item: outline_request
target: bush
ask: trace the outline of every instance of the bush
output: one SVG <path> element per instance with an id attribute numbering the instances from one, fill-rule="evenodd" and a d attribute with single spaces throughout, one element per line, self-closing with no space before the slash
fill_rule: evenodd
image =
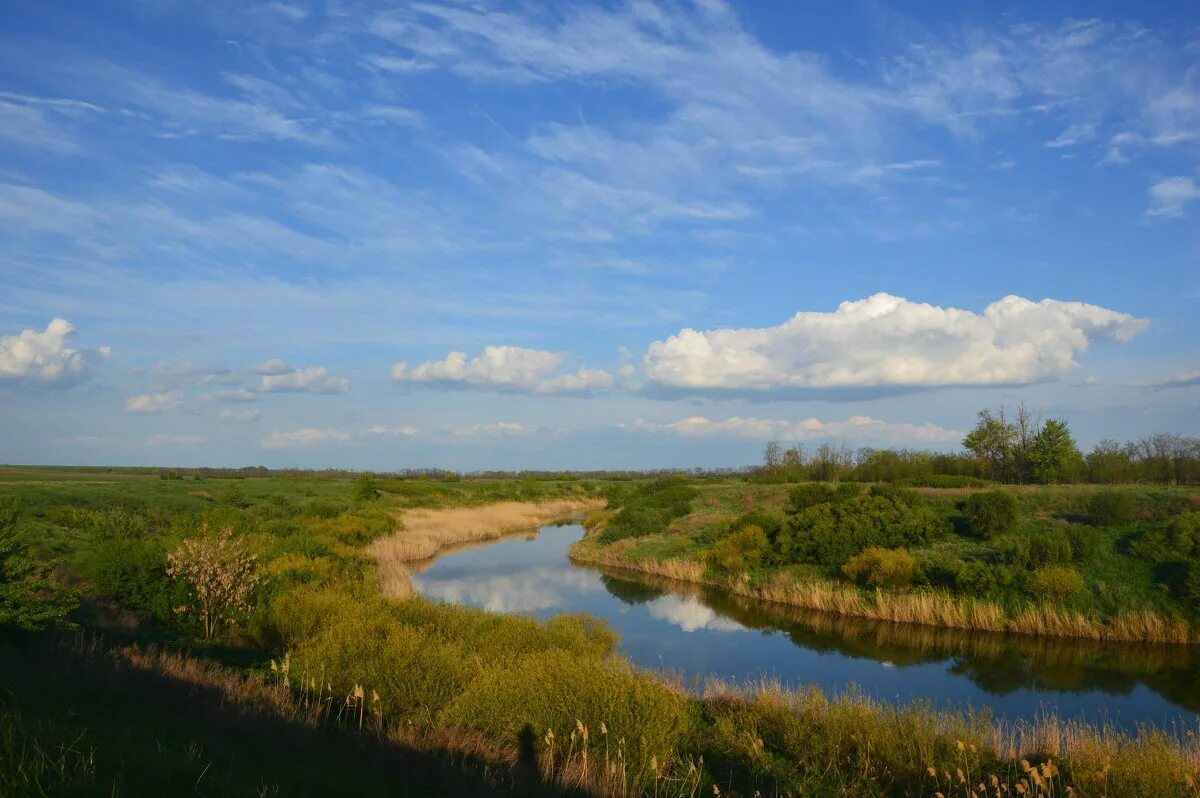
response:
<path id="1" fill-rule="evenodd" d="M 1115 490 L 1105 490 L 1095 493 L 1088 502 L 1087 513 L 1091 523 L 1098 526 L 1110 526 L 1128 524 L 1133 520 L 1134 510 L 1134 503 L 1131 495 L 1127 492 Z"/>
<path id="2" fill-rule="evenodd" d="M 846 577 L 860 584 L 881 588 L 896 590 L 910 587 L 919 574 L 919 567 L 917 558 L 906 550 L 902 549 L 891 550 L 872 546 L 848 560 L 841 568 Z"/>
<path id="3" fill-rule="evenodd" d="M 911 507 L 916 507 L 925 504 L 925 498 L 915 491 L 895 484 L 878 484 L 870 486 L 869 495 L 893 498 Z"/>
<path id="4" fill-rule="evenodd" d="M 688 697 L 619 661 L 588 659 L 570 651 L 555 651 L 522 657 L 508 667 L 487 669 L 440 715 L 443 724 L 477 729 L 496 739 L 512 742 L 528 724 L 539 741 L 551 730 L 563 743 L 580 721 L 590 730 L 590 746 L 602 746 L 624 736 L 629 762 L 647 762 L 652 756 L 661 761 L 670 760 L 691 726 Z M 609 741 L 597 732 L 604 723 Z"/>
<path id="5" fill-rule="evenodd" d="M 754 525 L 748 525 L 740 528 L 722 539 L 713 546 L 708 553 L 708 564 L 713 571 L 724 576 L 735 577 L 756 567 L 770 547 L 767 535 L 761 527 Z"/>
<path id="6" fill-rule="evenodd" d="M 373 474 L 367 473 L 359 475 L 354 481 L 351 492 L 351 497 L 356 501 L 373 501 L 380 496 L 378 485 Z"/>
<path id="7" fill-rule="evenodd" d="M 618 511 L 608 522 L 599 538 L 601 543 L 610 543 L 630 537 L 638 537 L 665 532 L 671 520 L 669 514 L 663 510 L 639 506 L 627 506 Z"/>
<path id="8" fill-rule="evenodd" d="M 961 508 L 971 533 L 979 538 L 989 539 L 1010 531 L 1017 521 L 1019 508 L 1017 500 L 1012 494 L 1001 491 L 976 492 L 962 502 Z"/>
<path id="9" fill-rule="evenodd" d="M 161 541 L 145 538 L 132 539 L 104 538 L 90 543 L 76 555 L 74 563 L 79 572 L 96 592 L 119 601 L 132 609 L 148 613 L 163 621 L 170 621 L 174 616 L 174 609 L 187 601 L 187 589 L 173 582 L 167 576 L 166 548 Z"/>
<path id="10" fill-rule="evenodd" d="M 1200 552 L 1200 510 L 1173 517 L 1163 528 L 1146 531 L 1130 545 L 1130 553 L 1139 558 L 1157 563 L 1163 563 L 1187 561 Z"/>
<path id="11" fill-rule="evenodd" d="M 871 547 L 898 548 L 924 544 L 949 534 L 949 521 L 924 503 L 913 507 L 893 497 L 861 496 L 853 501 L 815 505 L 789 519 L 775 541 L 778 557 L 785 562 L 807 562 L 819 564 L 831 569 L 839 569 L 853 556 Z"/>
<path id="12" fill-rule="evenodd" d="M 1030 538 L 1030 555 L 1032 562 L 1040 565 L 1059 564 L 1071 564 L 1074 560 L 1073 551 L 1070 540 L 1065 532 L 1055 529 L 1041 531 Z"/>
<path id="13" fill-rule="evenodd" d="M 1082 593 L 1085 588 L 1084 578 L 1074 568 L 1060 565 L 1048 565 L 1037 568 L 1032 574 L 1029 580 L 1028 587 L 1029 592 L 1036 597 L 1045 601 L 1064 602 Z"/>
<path id="14" fill-rule="evenodd" d="M 791 514 L 797 514 L 811 507 L 829 503 L 837 503 L 849 501 L 860 495 L 862 488 L 858 483 L 848 482 L 839 483 L 835 486 L 828 483 L 813 482 L 799 485 L 789 491 L 787 507 L 787 512 Z"/>
<path id="15" fill-rule="evenodd" d="M 228 482 L 222 489 L 219 495 L 219 502 L 224 505 L 237 508 L 244 508 L 248 506 L 249 502 L 245 493 L 241 486 L 234 482 Z"/>
<path id="16" fill-rule="evenodd" d="M 960 488 L 985 487 L 992 483 L 987 480 L 971 476 L 952 474 L 926 474 L 897 480 L 894 484 L 912 487 L 943 488 Z"/>
<path id="17" fill-rule="evenodd" d="M 996 538 L 992 543 L 992 547 L 998 562 L 1008 565 L 1027 567 L 1033 561 L 1031 550 L 1031 537 L 1024 535 L 1007 535 Z"/>

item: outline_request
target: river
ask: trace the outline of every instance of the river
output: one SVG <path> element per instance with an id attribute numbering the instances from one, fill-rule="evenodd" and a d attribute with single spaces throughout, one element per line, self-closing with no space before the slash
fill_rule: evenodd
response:
<path id="1" fill-rule="evenodd" d="M 582 527 L 574 524 L 542 527 L 540 532 L 507 537 L 487 544 L 449 551 L 413 570 L 416 588 L 433 599 L 543 618 L 565 611 L 586 612 L 602 618 L 620 635 L 620 650 L 638 665 L 676 674 L 693 683 L 712 676 L 738 681 L 765 677 L 796 686 L 814 684 L 833 694 L 854 690 L 876 698 L 902 703 L 924 699 L 942 706 L 990 708 L 996 716 L 1018 721 L 1051 711 L 1065 717 L 1112 723 L 1129 731 L 1144 723 L 1194 729 L 1200 714 L 1200 654 L 1195 646 L 1130 645 L 973 632 L 847 618 L 733 596 L 718 590 L 628 573 L 571 564 L 567 550 L 583 533 Z"/>

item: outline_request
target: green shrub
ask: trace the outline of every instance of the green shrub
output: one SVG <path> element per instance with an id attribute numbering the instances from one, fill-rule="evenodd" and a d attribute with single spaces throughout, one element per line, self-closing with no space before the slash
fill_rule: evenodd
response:
<path id="1" fill-rule="evenodd" d="M 646 763 L 653 755 L 661 762 L 672 758 L 692 725 L 688 699 L 651 676 L 641 674 L 620 660 L 600 660 L 582 657 L 571 651 L 556 650 L 548 653 L 524 656 L 508 667 L 487 669 L 440 715 L 443 724 L 476 729 L 511 745 L 528 724 L 537 739 L 543 739 L 547 731 L 553 731 L 563 746 L 580 721 L 590 730 L 590 745 L 601 748 L 607 743 L 611 748 L 619 737 L 626 740 L 628 762 Z M 598 733 L 602 723 L 606 727 L 608 740 Z"/>
<path id="2" fill-rule="evenodd" d="M 1010 531 L 1016 523 L 1018 517 L 1019 505 L 1017 500 L 1012 494 L 1001 491 L 987 491 L 974 493 L 962 502 L 961 508 L 971 533 L 979 538 L 989 539 Z"/>
<path id="3" fill-rule="evenodd" d="M 833 484 L 820 482 L 811 482 L 798 485 L 790 490 L 786 507 L 789 514 L 797 514 L 809 508 L 823 504 L 845 502 L 853 499 L 860 495 L 862 488 L 861 484 L 850 482 Z"/>
<path id="4" fill-rule="evenodd" d="M 341 501 L 326 499 L 313 499 L 305 503 L 301 509 L 301 514 L 306 517 L 312 518 L 331 519 L 336 517 L 348 509 L 348 505 Z"/>
<path id="5" fill-rule="evenodd" d="M 757 566 L 769 548 L 769 540 L 763 529 L 755 525 L 741 527 L 718 542 L 709 550 L 707 557 L 709 568 L 721 576 L 734 577 L 744 573 Z"/>
<path id="6" fill-rule="evenodd" d="M 1008 565 L 1026 567 L 1033 562 L 1031 550 L 1032 538 L 1027 535 L 1005 535 L 992 540 L 991 547 L 998 562 Z"/>
<path id="7" fill-rule="evenodd" d="M 1146 531 L 1133 541 L 1130 547 L 1130 553 L 1139 558 L 1157 563 L 1164 563 L 1185 561 L 1200 553 L 1200 510 L 1173 517 L 1163 528 Z"/>
<path id="8" fill-rule="evenodd" d="M 985 487 L 991 484 L 988 480 L 970 476 L 951 474 L 926 474 L 897 480 L 894 484 L 912 487 L 941 488 L 960 488 Z"/>
<path id="9" fill-rule="evenodd" d="M 671 519 L 665 510 L 639 506 L 626 506 L 616 513 L 608 522 L 599 539 L 602 543 L 611 543 L 622 539 L 661 533 L 666 531 Z"/>
<path id="10" fill-rule="evenodd" d="M 871 547 L 892 548 L 910 547 L 930 542 L 948 534 L 950 527 L 948 520 L 924 503 L 914 507 L 894 497 L 876 496 L 861 496 L 848 502 L 817 504 L 788 519 L 778 536 L 775 547 L 780 560 L 784 562 L 806 562 L 819 564 L 831 569 L 838 569 L 853 556 Z"/>
<path id="11" fill-rule="evenodd" d="M 897 590 L 910 587 L 919 574 L 919 566 L 917 558 L 905 549 L 891 550 L 872 546 L 847 561 L 841 568 L 847 578 L 860 584 L 881 588 Z"/>
<path id="12" fill-rule="evenodd" d="M 1132 497 L 1128 492 L 1115 490 L 1102 490 L 1092 496 L 1088 503 L 1087 510 L 1088 517 L 1091 523 L 1098 526 L 1111 526 L 1127 524 L 1133 520 L 1135 506 Z"/>
<path id="13" fill-rule="evenodd" d="M 1040 565 L 1069 564 L 1074 560 L 1073 551 L 1069 538 L 1065 532 L 1055 529 L 1040 531 L 1030 537 L 1030 555 L 1032 562 Z"/>
<path id="14" fill-rule="evenodd" d="M 222 489 L 219 495 L 219 502 L 224 505 L 237 508 L 243 508 L 248 506 L 249 502 L 245 493 L 241 486 L 234 482 L 228 482 Z"/>
<path id="15" fill-rule="evenodd" d="M 870 486 L 869 495 L 893 498 L 911 507 L 921 506 L 926 503 L 924 497 L 915 491 L 905 487 L 894 484 L 878 484 Z"/>
<path id="16" fill-rule="evenodd" d="M 364 473 L 357 476 L 352 486 L 351 494 L 352 499 L 356 501 L 372 501 L 378 498 L 380 494 L 378 484 L 373 474 L 369 473 Z"/>
<path id="17" fill-rule="evenodd" d="M 1082 593 L 1086 587 L 1083 577 L 1073 567 L 1058 565 L 1047 565 L 1037 568 L 1030 577 L 1027 590 L 1034 596 L 1045 601 L 1064 602 Z"/>

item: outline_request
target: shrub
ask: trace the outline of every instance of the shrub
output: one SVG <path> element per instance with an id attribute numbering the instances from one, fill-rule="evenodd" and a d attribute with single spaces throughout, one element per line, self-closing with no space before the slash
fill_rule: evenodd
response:
<path id="1" fill-rule="evenodd" d="M 974 493 L 962 502 L 961 509 L 972 534 L 981 538 L 988 539 L 1009 532 L 1017 521 L 1019 505 L 1016 498 L 1011 494 L 1001 491 L 988 491 Z"/>
<path id="2" fill-rule="evenodd" d="M 998 562 L 1008 565 L 1026 567 L 1032 562 L 1031 543 L 1031 537 L 1024 535 L 1007 535 L 996 538 L 992 543 L 992 547 Z"/>
<path id="3" fill-rule="evenodd" d="M 1157 563 L 1164 563 L 1186 561 L 1200 550 L 1200 510 L 1173 517 L 1163 528 L 1146 531 L 1130 545 L 1130 553 L 1139 558 Z"/>
<path id="4" fill-rule="evenodd" d="M 211 639 L 227 626 L 251 609 L 250 598 L 259 582 L 255 556 L 247 551 L 242 541 L 233 538 L 231 529 L 224 529 L 215 534 L 209 534 L 206 526 L 202 537 L 185 540 L 180 546 L 167 555 L 167 575 L 188 584 L 192 600 L 178 609 L 195 615 L 203 627 L 206 639 Z"/>
<path id="5" fill-rule="evenodd" d="M 911 507 L 916 507 L 925 504 L 925 499 L 918 493 L 908 488 L 893 484 L 877 484 L 871 486 L 868 495 L 888 497 L 901 502 Z"/>
<path id="6" fill-rule="evenodd" d="M 1083 577 L 1074 568 L 1060 565 L 1047 565 L 1038 568 L 1033 572 L 1029 580 L 1028 589 L 1031 594 L 1040 599 L 1048 601 L 1063 602 L 1083 592 L 1085 588 Z"/>
<path id="7" fill-rule="evenodd" d="M 1032 562 L 1040 565 L 1047 564 L 1070 564 L 1074 560 L 1072 546 L 1066 533 L 1056 529 L 1040 531 L 1030 538 L 1030 555 Z"/>
<path id="8" fill-rule="evenodd" d="M 347 509 L 347 505 L 342 502 L 334 500 L 314 499 L 305 503 L 301 509 L 302 515 L 312 518 L 331 519 L 336 517 Z"/>
<path id="9" fill-rule="evenodd" d="M 352 486 L 351 495 L 355 501 L 372 501 L 378 498 L 380 494 L 378 485 L 373 474 L 368 473 L 364 473 L 357 476 Z"/>
<path id="10" fill-rule="evenodd" d="M 161 620 L 170 620 L 176 607 L 187 599 L 186 589 L 170 580 L 167 573 L 166 548 L 161 541 L 149 538 L 128 539 L 105 538 L 93 542 L 79 551 L 74 560 L 75 566 L 93 589 L 103 595 L 116 599 L 130 608 L 151 614 Z"/>
<path id="11" fill-rule="evenodd" d="M 1131 495 L 1127 492 L 1115 490 L 1105 490 L 1095 493 L 1088 502 L 1087 513 L 1091 523 L 1098 526 L 1110 526 L 1128 524 L 1133 520 L 1134 510 L 1134 503 Z"/>
<path id="12" fill-rule="evenodd" d="M 917 558 L 906 550 L 902 549 L 891 550 L 872 546 L 848 560 L 841 568 L 846 577 L 858 583 L 874 587 L 897 590 L 909 587 L 920 572 Z"/>
<path id="13" fill-rule="evenodd" d="M 234 482 L 228 482 L 222 489 L 219 495 L 219 502 L 230 507 L 243 508 L 248 506 L 249 502 L 245 493 L 241 486 Z"/>
<path id="14" fill-rule="evenodd" d="M 661 762 L 670 760 L 691 726 L 688 699 L 650 676 L 639 673 L 622 661 L 590 659 L 569 651 L 554 651 L 521 657 L 509 667 L 488 669 L 445 709 L 440 720 L 447 725 L 478 729 L 497 739 L 512 743 L 528 724 L 538 740 L 552 730 L 561 741 L 581 723 L 589 729 L 591 746 L 603 746 L 606 742 L 598 732 L 603 723 L 610 742 L 625 737 L 628 761 L 642 763 L 655 756 Z"/>
<path id="15" fill-rule="evenodd" d="M 951 474 L 926 474 L 897 480 L 894 484 L 912 487 L 943 488 L 958 488 L 985 487 L 992 483 L 987 480 L 971 476 Z"/>
<path id="16" fill-rule="evenodd" d="M 618 511 L 608 522 L 599 539 L 604 544 L 631 537 L 639 537 L 664 532 L 669 524 L 670 518 L 667 512 L 659 509 L 637 506 L 627 506 Z"/>
<path id="17" fill-rule="evenodd" d="M 713 546 L 708 553 L 708 564 L 713 571 L 724 576 L 736 576 L 746 572 L 757 566 L 769 548 L 768 537 L 761 527 L 754 525 L 742 527 L 722 539 Z"/>
<path id="18" fill-rule="evenodd" d="M 789 519 L 776 540 L 777 553 L 783 562 L 812 562 L 837 570 L 853 556 L 871 547 L 898 548 L 923 544 L 944 536 L 949 532 L 949 522 L 927 505 L 910 506 L 893 497 L 861 496 L 853 501 L 815 505 Z"/>
<path id="19" fill-rule="evenodd" d="M 852 482 L 839 483 L 835 486 L 828 483 L 813 482 L 801 484 L 790 490 L 788 495 L 787 512 L 791 514 L 796 514 L 817 505 L 850 501 L 860 495 L 862 488 L 860 484 Z"/>

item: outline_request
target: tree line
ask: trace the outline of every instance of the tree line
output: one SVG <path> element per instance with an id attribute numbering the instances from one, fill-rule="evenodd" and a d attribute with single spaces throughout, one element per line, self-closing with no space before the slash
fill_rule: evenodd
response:
<path id="1" fill-rule="evenodd" d="M 908 482 L 938 486 L 968 485 L 979 480 L 1016 484 L 1083 483 L 1110 484 L 1127 483 L 1200 484 L 1200 438 L 1173 433 L 1160 433 L 1123 443 L 1106 438 L 1085 453 L 1080 450 L 1065 419 L 1043 417 L 1022 404 L 1010 415 L 1004 408 L 980 410 L 975 427 L 963 438 L 961 452 L 937 452 L 900 448 L 849 448 L 845 443 L 825 442 L 810 451 L 802 444 L 786 446 L 780 441 L 769 441 L 764 450 L 762 466 L 752 478 L 761 482 L 824 481 Z"/>

